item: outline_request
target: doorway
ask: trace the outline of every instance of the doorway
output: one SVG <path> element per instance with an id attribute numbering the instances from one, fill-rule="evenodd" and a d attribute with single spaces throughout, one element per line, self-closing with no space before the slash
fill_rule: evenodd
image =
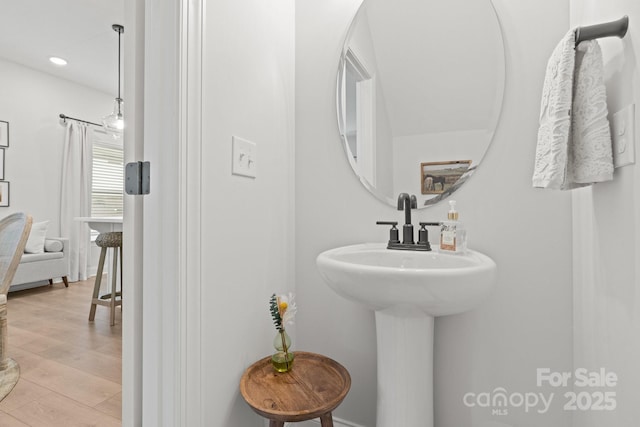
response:
<path id="1" fill-rule="evenodd" d="M 345 129 L 345 140 L 350 162 L 360 177 L 365 179 L 372 187 L 376 189 L 376 137 L 375 78 L 368 70 L 353 50 L 349 49 L 346 54 L 344 63 L 345 71 L 344 86 L 342 103 Z"/>

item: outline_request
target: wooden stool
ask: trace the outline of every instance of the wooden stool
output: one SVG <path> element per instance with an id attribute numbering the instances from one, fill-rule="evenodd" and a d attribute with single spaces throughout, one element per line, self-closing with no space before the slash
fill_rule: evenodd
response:
<path id="1" fill-rule="evenodd" d="M 97 304 L 110 307 L 110 324 L 112 327 L 115 323 L 115 307 L 122 304 L 122 296 L 121 292 L 117 292 L 116 286 L 118 252 L 120 256 L 120 281 L 122 285 L 122 232 L 108 232 L 99 234 L 95 241 L 97 245 L 102 248 L 100 255 L 90 310 L 89 321 L 94 321 Z M 105 260 L 108 248 L 113 248 L 113 265 L 111 293 L 99 296 L 101 282 Z"/>
<path id="2" fill-rule="evenodd" d="M 320 418 L 322 427 L 333 427 L 332 412 L 343 400 L 350 388 L 351 382 L 349 373 L 343 366 L 331 359 L 321 355 L 307 352 L 296 351 L 292 371 L 283 373 L 276 372 L 271 364 L 271 356 L 260 360 L 248 368 L 243 375 L 240 382 L 240 390 L 244 399 L 255 412 L 270 420 L 269 427 L 284 427 L 284 422 L 297 422 Z"/>

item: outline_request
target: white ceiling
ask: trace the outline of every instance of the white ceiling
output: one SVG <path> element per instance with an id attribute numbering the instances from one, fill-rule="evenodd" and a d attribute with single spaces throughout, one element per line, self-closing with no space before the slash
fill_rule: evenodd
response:
<path id="1" fill-rule="evenodd" d="M 91 87 L 112 95 L 117 95 L 117 68 L 118 34 L 112 28 L 112 24 L 124 24 L 123 13 L 124 0 L 0 0 L 0 58 Z M 47 59 L 52 56 L 57 56 L 68 60 L 68 65 L 64 67 L 55 66 Z M 125 28 L 123 43 L 127 33 Z"/>

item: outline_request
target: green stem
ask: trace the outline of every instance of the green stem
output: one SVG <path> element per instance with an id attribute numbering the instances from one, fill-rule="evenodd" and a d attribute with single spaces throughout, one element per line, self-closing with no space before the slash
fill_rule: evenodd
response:
<path id="1" fill-rule="evenodd" d="M 281 339 L 283 347 L 283 350 L 285 354 L 285 360 L 287 372 L 289 369 L 288 352 L 288 348 L 286 344 L 285 334 L 285 330 L 284 329 L 280 331 Z"/>

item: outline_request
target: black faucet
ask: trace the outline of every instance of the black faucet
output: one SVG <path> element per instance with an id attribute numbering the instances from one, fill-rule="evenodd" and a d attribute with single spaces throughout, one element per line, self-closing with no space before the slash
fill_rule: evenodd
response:
<path id="1" fill-rule="evenodd" d="M 421 229 L 419 231 L 419 241 L 415 244 L 414 237 L 413 226 L 411 220 L 411 209 L 417 209 L 417 200 L 415 195 L 410 195 L 406 193 L 401 193 L 398 198 L 397 209 L 405 211 L 405 223 L 403 226 L 403 240 L 401 243 L 398 237 L 398 230 L 396 227 L 397 221 L 377 221 L 377 225 L 391 225 L 389 241 L 387 247 L 389 249 L 405 250 L 424 251 L 431 251 L 428 236 L 427 226 L 440 226 L 439 222 L 420 222 Z"/>
<path id="2" fill-rule="evenodd" d="M 397 209 L 400 211 L 404 209 L 405 215 L 405 223 L 403 226 L 403 244 L 414 244 L 414 239 L 413 226 L 411 220 L 411 209 L 417 209 L 417 200 L 415 195 L 410 195 L 406 193 L 401 193 L 398 198 Z"/>

